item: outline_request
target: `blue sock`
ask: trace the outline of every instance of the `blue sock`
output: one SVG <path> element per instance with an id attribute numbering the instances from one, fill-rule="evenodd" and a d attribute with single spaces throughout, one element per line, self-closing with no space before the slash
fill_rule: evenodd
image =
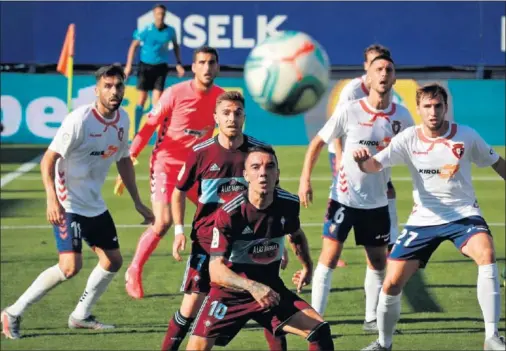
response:
<path id="1" fill-rule="evenodd" d="M 135 113 L 134 130 L 134 134 L 137 134 L 140 128 L 140 124 L 143 114 L 143 110 L 144 110 L 143 106 L 137 105 L 136 104 Z"/>

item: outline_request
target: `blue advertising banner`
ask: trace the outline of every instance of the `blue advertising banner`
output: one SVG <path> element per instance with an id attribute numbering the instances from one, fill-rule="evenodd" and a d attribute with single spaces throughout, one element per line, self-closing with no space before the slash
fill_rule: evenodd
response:
<path id="1" fill-rule="evenodd" d="M 3 143 L 49 144 L 67 113 L 66 98 L 66 80 L 62 75 L 44 74 L 29 74 L 7 73 L 0 75 L 1 101 L 1 120 L 5 128 L 0 139 Z M 246 115 L 245 132 L 273 145 L 306 145 L 323 125 L 332 112 L 342 89 L 348 80 L 332 81 L 325 95 L 317 106 L 305 114 L 292 117 L 285 117 L 274 115 L 263 110 L 253 101 L 246 88 L 242 78 L 217 78 L 216 83 L 227 90 L 239 90 L 244 94 L 246 102 Z M 506 82 L 502 80 L 450 80 L 438 82 L 447 88 L 449 93 L 449 118 L 475 128 L 491 145 L 505 145 L 505 111 Z M 426 82 L 407 79 L 399 79 L 394 87 L 395 91 L 395 102 L 405 105 L 410 111 L 416 122 L 421 122 L 416 112 L 415 92 L 417 88 Z M 76 76 L 74 82 L 74 107 L 93 102 L 95 98 L 94 87 L 94 76 Z M 136 80 L 133 76 L 128 82 L 122 106 L 133 119 L 137 97 L 135 86 Z M 168 84 L 174 84 L 179 79 L 169 77 Z M 146 113 L 150 108 L 149 100 L 146 106 Z M 133 129 L 128 136 L 133 137 Z"/>
<path id="2" fill-rule="evenodd" d="M 363 48 L 377 42 L 390 48 L 398 64 L 413 66 L 484 65 L 505 65 L 505 7 L 503 2 L 470 1 L 432 2 L 425 1 L 365 2 L 249 2 L 188 1 L 184 2 L 169 2 L 166 23 L 174 27 L 181 44 L 184 62 L 190 64 L 192 49 L 205 44 L 219 48 L 222 64 L 242 66 L 248 53 L 254 45 L 276 31 L 289 29 L 307 32 L 325 47 L 333 65 L 361 65 Z M 143 27 L 152 21 L 151 9 L 155 2 L 101 2 L 71 1 L 66 2 L 26 1 L 20 2 L 0 2 L 1 43 L 0 58 L 1 63 L 25 63 L 48 64 L 57 62 L 68 24 L 76 23 L 76 64 L 102 64 L 125 61 L 134 30 Z"/>

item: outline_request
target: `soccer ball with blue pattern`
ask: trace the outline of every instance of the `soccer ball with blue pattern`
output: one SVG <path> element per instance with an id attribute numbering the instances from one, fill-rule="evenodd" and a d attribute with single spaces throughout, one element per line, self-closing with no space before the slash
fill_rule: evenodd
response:
<path id="1" fill-rule="evenodd" d="M 249 92 L 255 101 L 265 110 L 281 115 L 289 116 L 306 112 L 317 104 L 327 89 L 329 82 L 329 60 L 327 54 L 320 44 L 306 34 L 298 31 L 283 31 L 269 37 L 252 49 L 246 61 L 244 69 L 245 82 Z"/>

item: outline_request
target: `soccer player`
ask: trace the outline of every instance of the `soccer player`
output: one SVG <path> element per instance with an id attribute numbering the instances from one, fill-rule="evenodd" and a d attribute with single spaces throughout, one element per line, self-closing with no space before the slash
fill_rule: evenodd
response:
<path id="1" fill-rule="evenodd" d="M 162 350 L 174 350 L 178 349 L 210 288 L 209 268 L 209 257 L 214 219 L 213 214 L 225 201 L 229 200 L 246 189 L 247 183 L 243 177 L 245 155 L 248 148 L 264 144 L 249 136 L 243 134 L 242 129 L 245 120 L 244 99 L 240 92 L 230 91 L 219 96 L 216 102 L 215 120 L 219 128 L 219 135 L 193 147 L 193 151 L 188 157 L 184 167 L 181 171 L 177 184 L 172 196 L 172 210 L 176 233 L 173 245 L 173 255 L 176 260 L 181 261 L 180 251 L 186 247 L 186 238 L 184 234 L 184 228 L 185 198 L 188 191 L 196 186 L 200 189 L 198 202 L 192 225 L 191 237 L 192 241 L 191 250 L 181 288 L 184 294 L 181 306 L 170 321 L 162 346 Z M 270 332 L 266 330 L 265 335 L 271 350 L 286 349 L 286 341 L 284 337 L 276 339 Z"/>
<path id="2" fill-rule="evenodd" d="M 285 241 L 284 236 L 289 234 L 296 247 L 296 253 L 303 267 L 292 278 L 299 292 L 303 286 L 311 282 L 312 263 L 306 237 L 300 226 L 299 213 L 300 207 L 298 197 L 276 187 L 279 176 L 278 164 L 273 149 L 264 147 L 256 147 L 248 151 L 245 162 L 244 178 L 248 183 L 247 193 L 240 194 L 218 209 L 215 215 L 210 246 L 212 260 L 209 264 L 212 286 L 208 295 L 205 299 L 193 327 L 187 350 L 210 350 L 215 344 L 223 346 L 229 343 L 249 320 L 253 319 L 276 335 L 289 333 L 304 337 L 310 342 L 309 350 L 334 350 L 329 324 L 303 300 L 287 288 L 279 276 L 279 266 Z"/>
<path id="3" fill-rule="evenodd" d="M 145 27 L 140 30 L 134 30 L 133 39 L 128 51 L 125 72 L 127 78 L 131 75 L 133 61 L 137 48 L 141 45 L 137 84 L 138 96 L 138 102 L 135 110 L 134 133 L 138 132 L 148 92 L 152 90 L 152 106 L 156 105 L 164 89 L 166 77 L 169 69 L 167 64 L 169 59 L 169 44 L 172 43 L 175 57 L 177 63 L 176 68 L 178 77 L 182 77 L 185 72 L 181 59 L 180 48 L 176 37 L 176 33 L 174 28 L 165 24 L 166 7 L 162 4 L 156 4 L 153 8 L 154 22 Z"/>
<path id="4" fill-rule="evenodd" d="M 83 294 L 68 320 L 68 328 L 108 329 L 115 326 L 100 323 L 91 313 L 93 307 L 104 292 L 122 265 L 122 258 L 119 248 L 119 241 L 113 220 L 101 195 L 101 189 L 112 163 L 116 162 L 117 167 L 134 202 L 136 209 L 148 223 L 154 219 L 150 209 L 143 205 L 139 196 L 135 181 L 135 174 L 129 154 L 127 133 L 129 125 L 128 116 L 124 110 L 119 109 L 124 93 L 124 74 L 121 66 L 102 66 L 96 73 L 96 89 L 98 98 L 94 104 L 82 106 L 70 113 L 63 121 L 41 162 L 42 178 L 47 196 L 47 219 L 52 224 L 59 254 L 59 262 L 41 273 L 17 301 L 2 311 L 1 315 L 2 329 L 7 338 L 16 339 L 20 338 L 20 324 L 21 316 L 26 309 L 58 285 L 76 275 L 82 267 L 82 240 L 84 239 L 97 255 L 99 262 L 90 275 Z"/>
<path id="5" fill-rule="evenodd" d="M 148 120 L 141 130 L 133 140 L 130 150 L 131 155 L 135 160 L 148 142 L 156 128 L 159 127 L 157 140 L 152 153 L 150 161 L 151 200 L 156 221 L 141 236 L 133 259 L 125 275 L 127 293 L 132 297 L 138 299 L 143 298 L 142 273 L 144 265 L 172 224 L 170 204 L 173 190 L 177 181 L 177 176 L 193 146 L 211 137 L 214 130 L 215 123 L 213 115 L 217 98 L 224 90 L 214 84 L 214 80 L 219 71 L 218 52 L 213 48 L 205 46 L 194 50 L 192 69 L 195 75 L 194 79 L 185 81 L 174 85 L 165 90 L 159 102 L 148 115 Z M 189 189 L 189 198 L 197 204 L 197 187 Z M 120 176 L 114 192 L 121 194 L 122 188 Z"/>
<path id="6" fill-rule="evenodd" d="M 354 228 L 356 244 L 364 246 L 366 254 L 367 268 L 364 285 L 366 300 L 364 330 L 376 330 L 376 310 L 378 298 L 383 280 L 389 240 L 390 223 L 387 194 L 387 184 L 391 173 L 387 171 L 372 176 L 361 172 L 354 161 L 352 151 L 366 145 L 373 154 L 386 147 L 396 133 L 414 123 L 408 110 L 404 107 L 391 102 L 390 97 L 392 87 L 395 82 L 395 71 L 393 61 L 389 55 L 380 55 L 371 61 L 367 78 L 371 89 L 368 97 L 352 101 L 339 106 L 331 117 L 311 142 L 306 154 L 299 187 L 299 196 L 303 205 L 307 207 L 312 200 L 311 173 L 324 144 L 332 142 L 337 138 L 345 138 L 345 145 L 338 177 L 337 191 L 331 193 L 324 225 L 322 250 L 314 276 L 312 291 L 312 305 L 322 316 L 326 306 L 331 285 L 332 272 L 341 253 L 350 230 Z"/>
<path id="7" fill-rule="evenodd" d="M 385 47 L 379 44 L 375 44 L 367 47 L 364 51 L 364 61 L 363 65 L 366 73 L 360 77 L 353 79 L 344 86 L 339 96 L 339 99 L 336 107 L 347 102 L 367 97 L 371 88 L 367 78 L 367 72 L 373 59 L 381 55 L 391 56 L 390 51 Z M 328 144 L 329 159 L 333 182 L 330 190 L 336 193 L 337 189 L 336 184 L 338 184 L 337 178 L 342 156 L 342 138 L 338 138 Z M 396 205 L 396 197 L 395 190 L 391 181 L 389 180 L 387 193 L 388 201 L 388 206 L 391 224 L 389 249 L 392 247 L 398 235 L 398 221 Z M 340 259 L 337 266 L 343 266 L 346 265 Z M 391 102 L 393 97 L 393 89 L 390 94 Z"/>
<path id="8" fill-rule="evenodd" d="M 414 184 L 414 206 L 407 223 L 397 240 L 390 254 L 386 276 L 380 296 L 378 307 L 379 339 L 363 350 L 391 350 L 393 332 L 400 315 L 402 289 L 410 277 L 420 268 L 424 268 L 432 254 L 443 241 L 450 240 L 462 253 L 475 261 L 478 266 L 477 295 L 485 323 L 485 350 L 505 350 L 504 338 L 497 336 L 501 310 L 499 278 L 491 232 L 481 213 L 472 185 L 471 164 L 475 163 L 479 167 L 492 167 L 502 178 L 506 179 L 506 162 L 482 138 L 473 128 L 447 121 L 448 95 L 445 89 L 437 84 L 429 84 L 418 89 L 416 96 L 418 114 L 422 117 L 423 125 L 409 128 L 394 138 L 388 147 L 374 156 L 365 148 L 354 150 L 354 157 L 361 170 L 368 173 L 381 172 L 390 167 L 401 164 L 408 165 Z"/>

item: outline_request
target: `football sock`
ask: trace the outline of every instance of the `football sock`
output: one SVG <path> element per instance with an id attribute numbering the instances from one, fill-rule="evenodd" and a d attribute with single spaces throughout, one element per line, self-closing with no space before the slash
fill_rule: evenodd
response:
<path id="1" fill-rule="evenodd" d="M 187 333 L 194 318 L 187 318 L 181 315 L 179 309 L 172 318 L 169 323 L 162 345 L 161 350 L 164 351 L 174 350 L 178 350 L 180 345 L 184 339 Z"/>
<path id="2" fill-rule="evenodd" d="M 497 264 L 482 265 L 478 266 L 477 295 L 479 304 L 484 318 L 486 338 L 492 337 L 493 335 L 498 333 L 498 325 L 500 318 L 501 307 L 500 302 L 500 288 Z"/>
<path id="3" fill-rule="evenodd" d="M 21 316 L 28 307 L 39 300 L 47 293 L 66 279 L 58 264 L 57 264 L 42 272 L 33 282 L 30 286 L 18 299 L 13 305 L 9 306 L 6 310 L 11 316 Z"/>
<path id="4" fill-rule="evenodd" d="M 312 288 L 311 303 L 312 307 L 322 316 L 326 307 L 331 287 L 333 269 L 330 268 L 320 263 L 318 263 L 317 267 L 314 272 L 312 284 Z"/>
<path id="5" fill-rule="evenodd" d="M 84 291 L 75 309 L 72 313 L 72 316 L 77 319 L 86 319 L 91 313 L 92 309 L 100 297 L 106 290 L 108 286 L 116 274 L 116 272 L 110 272 L 104 269 L 98 264 L 91 273 L 89 277 Z"/>
<path id="6" fill-rule="evenodd" d="M 150 226 L 142 235 L 139 240 L 135 254 L 130 267 L 138 271 L 139 273 L 142 272 L 143 267 L 149 258 L 152 253 L 158 245 L 162 237 L 157 235 Z"/>
<path id="7" fill-rule="evenodd" d="M 377 322 L 379 333 L 379 342 L 382 346 L 387 348 L 391 346 L 396 324 L 400 318 L 401 308 L 401 299 L 402 293 L 396 296 L 388 295 L 381 290 L 377 310 Z"/>
<path id="8" fill-rule="evenodd" d="M 365 309 L 365 321 L 370 322 L 376 320 L 376 311 L 377 309 L 379 296 L 382 286 L 385 275 L 385 270 L 373 270 L 367 267 L 366 272 L 364 283 L 364 288 L 366 300 Z"/>

